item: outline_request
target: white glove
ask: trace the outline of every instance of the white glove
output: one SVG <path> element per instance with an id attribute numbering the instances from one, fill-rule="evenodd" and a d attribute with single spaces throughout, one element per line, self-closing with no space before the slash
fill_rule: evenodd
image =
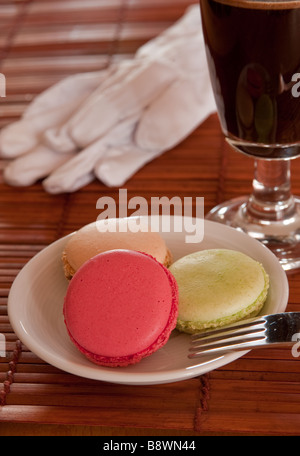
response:
<path id="1" fill-rule="evenodd" d="M 210 114 L 216 110 L 209 79 L 201 28 L 199 6 L 195 5 L 174 25 L 157 37 L 140 48 L 133 59 L 123 61 L 101 72 L 67 78 L 45 92 L 28 109 L 20 122 L 5 128 L 0 136 L 0 149 L 5 157 L 22 155 L 6 167 L 4 175 L 5 180 L 12 185 L 29 185 L 42 177 L 45 190 L 51 193 L 70 192 L 78 189 L 96 177 L 108 186 L 121 186 L 143 165 L 180 142 Z M 24 146 L 12 138 L 19 130 L 25 138 Z M 25 126 L 30 124 L 30 134 L 26 134 Z M 72 90 L 68 90 L 68 82 L 72 82 Z"/>
<path id="2" fill-rule="evenodd" d="M 36 97 L 23 114 L 22 119 L 9 125 L 1 129 L 0 136 L 0 157 L 13 158 L 28 152 L 40 143 L 44 133 L 47 129 L 52 128 L 65 123 L 66 121 L 83 102 L 90 93 L 100 86 L 105 81 L 112 71 L 112 69 L 96 72 L 77 74 L 65 78 Z"/>
<path id="3" fill-rule="evenodd" d="M 158 60 L 146 59 L 138 62 L 134 60 L 128 62 L 120 62 L 120 68 L 112 78 L 118 81 L 110 81 L 110 85 L 104 89 L 101 87 L 93 92 L 87 100 L 63 126 L 62 128 L 50 133 L 46 132 L 48 144 L 57 150 L 68 152 L 85 147 L 109 132 L 109 130 L 129 116 L 138 115 L 176 79 L 175 70 L 171 71 L 170 65 Z M 67 142 L 65 137 L 69 138 L 68 147 L 63 147 Z M 123 77 L 119 79 L 119 71 Z"/>

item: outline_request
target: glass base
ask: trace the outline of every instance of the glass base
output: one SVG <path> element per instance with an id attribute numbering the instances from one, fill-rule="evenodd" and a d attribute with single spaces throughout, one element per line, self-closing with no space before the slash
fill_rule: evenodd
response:
<path id="1" fill-rule="evenodd" d="M 225 224 L 244 232 L 266 245 L 278 258 L 284 270 L 292 272 L 300 271 L 300 198 L 294 197 L 294 209 L 292 214 L 283 221 L 272 221 L 256 219 L 248 213 L 247 208 L 249 197 L 239 197 L 220 204 L 214 208 L 206 215 L 206 219 Z"/>

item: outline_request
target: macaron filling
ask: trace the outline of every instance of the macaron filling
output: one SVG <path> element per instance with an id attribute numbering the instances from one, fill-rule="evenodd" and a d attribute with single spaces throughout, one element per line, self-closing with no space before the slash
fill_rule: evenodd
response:
<path id="1" fill-rule="evenodd" d="M 64 318 L 71 339 L 80 351 L 93 361 L 99 364 L 114 366 L 132 364 L 149 355 L 165 344 L 176 324 L 178 308 L 178 295 L 177 284 L 171 273 L 160 263 L 150 256 L 140 252 L 125 250 L 112 250 L 95 256 L 84 264 L 76 273 L 72 279 L 68 288 L 64 304 Z"/>

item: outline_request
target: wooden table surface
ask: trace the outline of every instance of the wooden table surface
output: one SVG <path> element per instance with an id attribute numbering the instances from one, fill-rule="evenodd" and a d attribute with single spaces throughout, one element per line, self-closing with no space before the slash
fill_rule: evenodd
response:
<path id="1" fill-rule="evenodd" d="M 219 435 L 300 435 L 300 358 L 293 358 L 290 349 L 273 349 L 253 351 L 233 362 L 199 377 L 169 384 L 140 386 L 118 385 L 76 377 L 47 364 L 24 346 L 13 333 L 7 314 L 7 297 L 14 278 L 24 265 L 39 251 L 61 237 L 96 219 L 99 213 L 95 206 L 98 198 L 105 195 L 118 199 L 118 188 L 108 188 L 96 180 L 75 193 L 56 195 L 47 194 L 39 182 L 27 188 L 10 187 L 0 180 L 0 332 L 6 336 L 8 356 L 0 359 L 0 435 L 180 435 L 197 436 L 214 434 Z M 0 4 L 0 70 L 7 78 L 7 97 L 0 100 L 0 127 L 17 120 L 35 96 L 67 75 L 106 68 L 113 60 L 131 56 L 140 46 L 176 21 L 193 2 L 189 0 L 26 0 L 7 1 Z M 206 212 L 221 201 L 250 192 L 254 161 L 231 150 L 225 143 L 216 114 L 212 115 L 180 144 L 145 166 L 126 183 L 129 196 L 143 196 L 149 201 L 152 196 L 204 196 Z M 290 294 L 287 311 L 300 311 L 300 273 L 289 276 Z M 300 194 L 300 161 L 295 159 L 292 163 L 293 192 Z M 3 159 L 0 164 L 2 170 L 6 163 Z"/>

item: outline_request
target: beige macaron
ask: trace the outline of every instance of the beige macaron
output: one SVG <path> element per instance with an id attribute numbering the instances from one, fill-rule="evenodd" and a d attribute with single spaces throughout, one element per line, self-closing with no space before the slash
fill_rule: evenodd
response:
<path id="1" fill-rule="evenodd" d="M 125 219 L 107 219 L 94 222 L 84 226 L 72 235 L 66 244 L 62 254 L 63 267 L 66 278 L 70 280 L 78 269 L 88 260 L 100 253 L 111 250 L 118 249 L 134 250 L 146 253 L 150 255 L 165 266 L 169 267 L 171 263 L 171 254 L 164 240 L 158 232 L 151 231 L 146 222 L 139 222 L 139 225 L 132 225 L 133 220 Z"/>
<path id="2" fill-rule="evenodd" d="M 177 329 L 190 334 L 211 328 L 215 328 L 257 315 L 261 310 L 267 297 L 269 286 L 269 278 L 263 266 L 258 262 L 247 255 L 238 251 L 226 249 L 208 249 L 188 255 L 176 261 L 169 267 L 178 284 L 179 294 L 179 311 L 177 325 Z"/>

